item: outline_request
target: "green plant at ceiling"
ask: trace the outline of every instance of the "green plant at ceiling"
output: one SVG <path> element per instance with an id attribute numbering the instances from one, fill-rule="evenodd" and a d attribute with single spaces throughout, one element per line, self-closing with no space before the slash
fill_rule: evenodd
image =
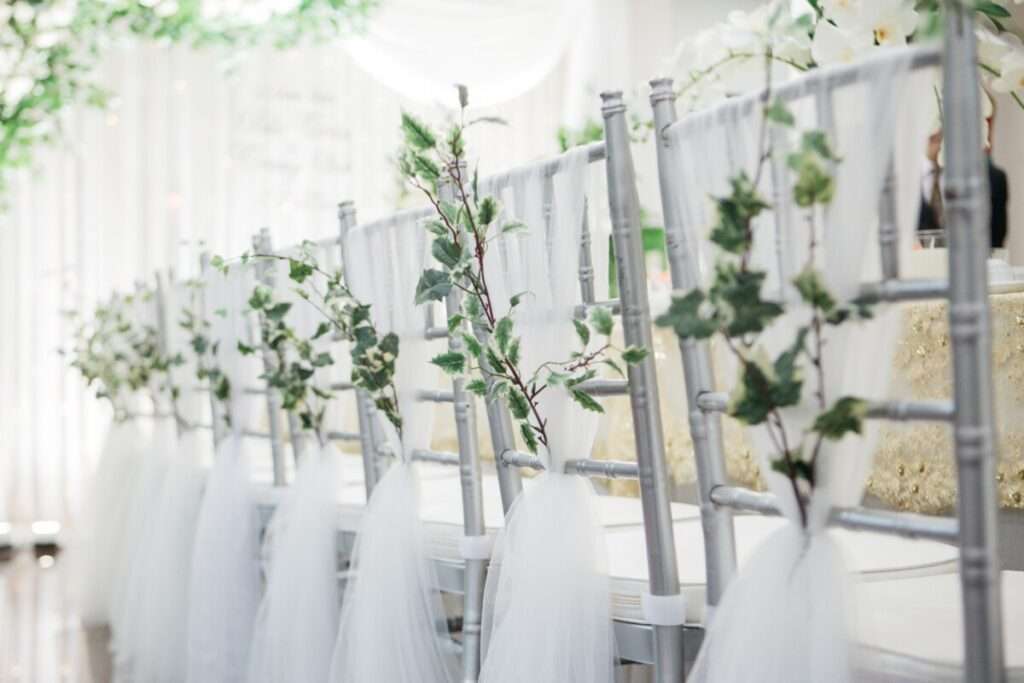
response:
<path id="1" fill-rule="evenodd" d="M 93 80 L 94 69 L 106 49 L 127 37 L 138 37 L 166 44 L 183 44 L 198 48 L 218 46 L 229 50 L 268 45 L 282 50 L 306 41 L 323 40 L 358 28 L 376 0 L 20 0 L 0 3 L 0 200 L 4 194 L 12 170 L 30 164 L 36 148 L 59 137 L 61 113 L 74 103 L 104 107 L 109 95 Z"/>

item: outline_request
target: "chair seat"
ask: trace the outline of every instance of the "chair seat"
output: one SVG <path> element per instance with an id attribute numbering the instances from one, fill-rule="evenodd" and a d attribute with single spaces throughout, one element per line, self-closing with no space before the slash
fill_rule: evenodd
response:
<path id="1" fill-rule="evenodd" d="M 955 547 L 932 541 L 903 539 L 889 535 L 833 529 L 828 532 L 834 534 L 846 554 L 849 565 L 862 579 L 873 581 L 956 572 L 958 554 Z M 643 528 L 622 530 L 608 533 L 609 555 L 609 568 L 612 578 L 613 608 L 616 618 L 631 621 L 644 621 L 639 598 L 647 589 L 647 566 Z M 699 519 L 675 523 L 674 533 L 681 588 L 687 599 L 687 624 L 703 625 L 706 579 L 702 528 Z M 741 565 L 767 536 L 786 523 L 782 518 L 746 515 L 735 517 L 735 531 L 738 560 Z"/>
<path id="2" fill-rule="evenodd" d="M 944 682 L 963 681 L 963 628 L 960 577 L 955 572 L 914 578 L 867 582 L 857 586 L 857 639 L 862 644 L 858 664 L 864 675 L 858 678 L 868 683 L 901 683 L 913 681 Z M 1024 681 L 1024 571 L 1003 571 L 1001 575 L 1005 655 L 1010 681 Z"/>

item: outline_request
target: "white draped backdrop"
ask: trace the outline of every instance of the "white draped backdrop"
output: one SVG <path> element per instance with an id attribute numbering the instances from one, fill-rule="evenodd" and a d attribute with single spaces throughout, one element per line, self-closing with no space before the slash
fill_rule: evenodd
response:
<path id="1" fill-rule="evenodd" d="M 78 507 L 82 478 L 91 471 L 105 423 L 106 408 L 91 398 L 55 351 L 71 331 L 59 312 L 87 308 L 113 288 L 126 289 L 158 268 L 171 267 L 184 276 L 196 271 L 200 242 L 217 254 L 240 253 L 259 226 L 270 226 L 277 245 L 335 233 L 335 203 L 355 199 L 362 220 L 385 214 L 400 204 L 398 176 L 390 160 L 398 147 L 399 110 L 404 107 L 440 119 L 445 110 L 436 103 L 457 79 L 471 84 L 470 99 L 490 105 L 479 113 L 500 115 L 513 123 L 509 129 L 476 130 L 471 148 L 482 151 L 486 171 L 496 171 L 555 151 L 557 126 L 600 118 L 596 93 L 605 88 L 632 90 L 656 74 L 679 40 L 722 18 L 730 8 L 758 5 L 750 0 L 697 3 L 680 0 L 518 0 L 514 2 L 390 0 L 366 38 L 347 48 L 339 44 L 280 53 L 261 51 L 235 58 L 232 73 L 224 75 L 222 55 L 148 45 L 123 45 L 113 49 L 101 68 L 101 82 L 116 95 L 108 111 L 75 110 L 64 119 L 65 139 L 37 157 L 38 164 L 17 176 L 0 219 L 0 506 L 0 521 L 67 520 Z M 1011 140 L 1024 129 L 1024 118 L 1006 106 L 996 128 L 997 154 L 1019 188 L 1024 171 L 1013 173 Z M 636 154 L 645 207 L 658 207 L 653 156 L 648 149 Z M 430 53 L 417 54 L 408 41 L 417 29 Z M 649 114 L 645 96 L 633 104 L 641 115 Z M 1013 250 L 1024 253 L 1024 234 L 1015 235 Z M 474 53 L 471 65 L 458 63 Z"/>

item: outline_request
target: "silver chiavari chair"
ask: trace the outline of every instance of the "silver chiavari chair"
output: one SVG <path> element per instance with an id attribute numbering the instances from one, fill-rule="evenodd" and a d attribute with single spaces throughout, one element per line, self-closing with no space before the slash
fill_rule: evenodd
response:
<path id="1" fill-rule="evenodd" d="M 484 582 L 490 544 L 484 521 L 482 474 L 478 450 L 473 397 L 465 388 L 465 379 L 454 378 L 450 392 L 427 388 L 419 391 L 418 400 L 433 403 L 452 403 L 458 447 L 458 454 L 424 449 L 414 451 L 411 456 L 414 461 L 458 468 L 462 515 L 462 537 L 458 542 L 458 559 L 450 557 L 435 557 L 439 590 L 462 595 L 461 641 L 463 681 L 476 681 L 480 668 L 480 638 Z M 380 417 L 365 392 L 359 391 L 361 425 L 365 421 L 369 452 L 379 456 L 398 455 L 390 453 L 390 446 L 384 443 L 377 424 Z M 427 340 L 446 340 L 449 351 L 461 350 L 463 342 L 457 331 L 450 333 L 446 327 L 433 325 L 433 307 L 425 307 L 423 337 Z M 359 227 L 367 235 L 390 229 L 400 217 L 409 220 L 429 217 L 431 209 L 420 209 L 403 216 L 390 217 Z M 339 206 L 342 248 L 344 251 L 348 232 L 356 226 L 354 204 L 347 202 Z M 451 315 L 459 311 L 461 292 L 454 288 L 445 301 L 446 314 Z M 365 466 L 376 474 L 381 464 L 376 457 L 371 456 Z M 345 252 L 346 258 L 361 258 L 357 255 Z M 451 192 L 449 188 L 442 187 L 442 195 Z"/>
<path id="2" fill-rule="evenodd" d="M 624 596 L 613 595 L 616 643 L 620 661 L 652 665 L 658 682 L 680 681 L 683 677 L 684 632 L 682 627 L 686 610 L 677 575 L 673 520 L 697 515 L 689 506 L 673 506 L 670 502 L 653 353 L 642 362 L 629 367 L 626 380 L 597 378 L 582 383 L 576 388 L 594 397 L 626 396 L 630 400 L 637 462 L 584 458 L 566 461 L 565 472 L 583 476 L 607 479 L 633 479 L 639 481 L 642 524 L 647 563 L 647 590 L 639 589 L 639 607 L 626 616 L 618 610 Z M 574 315 L 584 320 L 595 307 L 604 307 L 622 319 L 625 344 L 652 349 L 651 322 L 647 299 L 647 284 L 637 204 L 633 187 L 634 176 L 621 100 L 607 96 L 603 107 L 608 143 L 591 143 L 586 152 L 588 164 L 607 160 L 606 169 L 615 259 L 620 298 L 597 302 L 587 203 L 584 207 L 577 277 L 580 285 L 580 302 Z M 491 433 L 499 472 L 516 468 L 543 469 L 537 456 L 515 450 L 514 441 Z M 540 163 L 546 176 L 545 199 L 550 207 L 551 180 L 563 167 L 565 156 Z M 506 406 L 496 403 L 488 407 L 491 423 L 508 418 Z M 502 184 L 493 178 L 480 181 L 482 186 Z M 620 584 L 613 575 L 613 592 L 618 594 Z M 609 539 L 609 552 L 616 552 L 616 541 Z M 610 154 L 626 143 L 625 154 Z"/>
<path id="3" fill-rule="evenodd" d="M 1000 578 L 996 540 L 995 445 L 990 350 L 990 329 L 986 279 L 988 192 L 982 161 L 976 51 L 972 9 L 953 2 L 946 5 L 945 49 L 941 54 L 946 147 L 945 223 L 949 247 L 949 281 L 900 280 L 894 185 L 890 168 L 879 211 L 879 241 L 882 281 L 861 286 L 867 298 L 884 302 L 948 299 L 954 373 L 952 401 L 891 401 L 870 405 L 869 419 L 938 421 L 952 425 L 958 484 L 957 518 L 934 517 L 859 507 L 832 510 L 832 526 L 956 544 L 960 552 L 960 573 L 882 581 L 864 585 L 885 599 L 875 605 L 896 612 L 905 606 L 944 625 L 963 625 L 963 665 L 926 662 L 912 644 L 930 624 L 913 623 L 874 651 L 869 648 L 863 666 L 870 681 L 953 680 L 983 682 L 1008 680 L 1004 664 L 1002 616 L 1008 601 L 1000 602 Z M 680 343 L 699 484 L 707 581 L 706 599 L 709 613 L 719 602 L 736 570 L 735 510 L 766 514 L 780 514 L 774 496 L 730 484 L 725 475 L 720 413 L 725 411 L 729 397 L 716 391 L 708 343 L 687 340 Z M 694 226 L 688 225 L 672 198 L 681 183 L 669 132 L 676 123 L 675 98 L 670 78 L 651 82 L 660 182 L 670 266 L 674 288 L 687 291 L 701 284 L 697 256 L 692 250 Z M 902 599 L 902 593 L 923 580 L 923 586 L 949 587 L 949 593 L 934 593 L 934 606 L 924 610 Z M 813 74 L 775 88 L 774 95 L 785 101 L 802 97 Z M 933 66 L 941 60 L 937 50 L 924 50 L 915 56 L 911 69 Z M 1003 572 L 1003 584 L 1014 588 L 1013 600 L 1021 598 L 1019 572 Z M 854 81 L 840 72 L 833 77 L 832 88 L 840 88 Z M 954 635 L 946 650 L 941 657 L 954 657 L 958 644 Z M 901 674 L 878 673 L 872 662 L 897 669 Z M 819 120 L 829 112 L 830 102 L 818 101 Z M 951 597 L 959 592 L 960 605 Z"/>

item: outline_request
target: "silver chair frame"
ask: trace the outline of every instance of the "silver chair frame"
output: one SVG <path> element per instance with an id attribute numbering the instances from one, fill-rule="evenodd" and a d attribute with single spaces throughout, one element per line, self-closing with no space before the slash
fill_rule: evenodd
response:
<path id="1" fill-rule="evenodd" d="M 942 54 L 946 149 L 945 222 L 949 245 L 949 282 L 900 280 L 892 176 L 881 196 L 879 237 L 884 281 L 863 286 L 863 293 L 879 301 L 904 301 L 948 297 L 954 376 L 953 401 L 885 402 L 870 406 L 869 418 L 950 422 L 953 428 L 958 477 L 958 508 L 956 520 L 857 507 L 833 511 L 832 525 L 944 541 L 959 545 L 965 645 L 964 680 L 973 683 L 1005 681 L 996 527 L 997 501 L 994 476 L 995 454 L 990 327 L 986 268 L 989 201 L 987 177 L 979 144 L 981 136 L 973 9 L 946 3 L 945 45 Z M 709 619 L 737 568 L 732 519 L 732 509 L 779 514 L 774 496 L 730 485 L 725 477 L 720 415 L 728 405 L 726 396 L 716 392 L 708 343 L 685 340 L 680 342 L 687 392 L 689 421 L 694 442 L 704 536 Z M 697 255 L 687 251 L 686 225 L 669 197 L 679 183 L 670 140 L 663 133 L 677 121 L 671 79 L 651 81 L 661 193 L 673 287 L 686 291 L 699 285 Z M 773 95 L 786 101 L 802 94 L 802 78 L 775 89 Z M 939 60 L 936 51 L 922 51 L 911 66 L 932 66 Z M 840 71 L 833 74 L 835 88 L 853 80 Z M 819 117 L 829 109 L 819 101 Z"/>

